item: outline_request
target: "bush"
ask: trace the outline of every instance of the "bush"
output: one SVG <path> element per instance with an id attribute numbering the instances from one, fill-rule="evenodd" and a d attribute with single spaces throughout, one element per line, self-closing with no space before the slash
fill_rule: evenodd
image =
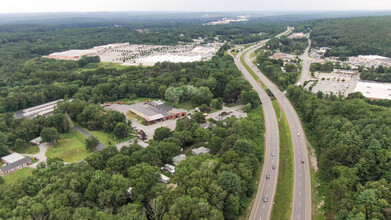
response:
<path id="1" fill-rule="evenodd" d="M 99 144 L 99 140 L 94 136 L 89 136 L 91 137 L 86 138 L 86 146 L 87 150 L 94 150 L 97 146 Z"/>

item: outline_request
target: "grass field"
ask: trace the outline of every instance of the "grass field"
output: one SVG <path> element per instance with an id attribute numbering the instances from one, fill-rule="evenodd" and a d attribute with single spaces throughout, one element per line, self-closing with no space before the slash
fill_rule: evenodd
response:
<path id="1" fill-rule="evenodd" d="M 281 109 L 278 102 L 274 99 L 273 104 L 278 120 L 280 140 L 280 158 L 279 167 L 278 182 L 275 197 L 274 199 L 275 203 L 273 207 L 271 215 L 271 219 L 287 220 L 291 219 L 292 208 L 291 206 L 293 194 L 294 169 L 293 158 L 293 151 L 292 140 L 289 127 L 285 114 Z"/>
<path id="2" fill-rule="evenodd" d="M 5 176 L 3 176 L 5 182 L 3 183 L 5 184 L 0 184 L 0 191 L 4 191 L 8 186 L 20 179 L 29 176 L 33 175 L 32 174 L 33 169 L 27 167 L 20 170 L 14 172 Z"/>
<path id="3" fill-rule="evenodd" d="M 36 145 L 28 144 L 25 146 L 26 147 L 20 148 L 15 149 L 15 152 L 23 154 L 35 154 L 39 153 L 39 147 Z"/>
<path id="4" fill-rule="evenodd" d="M 81 132 L 74 130 L 76 131 L 70 132 L 72 133 L 61 134 L 61 138 L 59 142 L 54 145 L 55 146 L 50 147 L 46 153 L 47 158 L 52 158 L 57 157 L 62 159 L 66 162 L 76 162 L 82 160 L 92 153 L 92 152 L 88 151 L 85 146 L 85 137 Z"/>

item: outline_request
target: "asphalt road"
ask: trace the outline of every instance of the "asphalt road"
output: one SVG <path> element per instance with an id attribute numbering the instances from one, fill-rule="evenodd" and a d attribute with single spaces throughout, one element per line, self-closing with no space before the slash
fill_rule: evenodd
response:
<path id="1" fill-rule="evenodd" d="M 300 57 L 303 61 L 302 69 L 302 73 L 301 73 L 299 81 L 295 84 L 299 85 L 303 85 L 305 81 L 307 81 L 313 79 L 310 74 L 310 63 L 309 50 L 311 45 L 311 41 L 308 37 L 308 43 L 309 43 L 305 51 Z"/>
<path id="2" fill-rule="evenodd" d="M 260 71 L 250 60 L 249 56 L 245 56 L 245 61 L 259 77 L 262 82 L 266 85 L 280 103 L 286 115 L 290 128 L 294 152 L 294 178 L 293 195 L 292 214 L 291 219 L 302 220 L 311 219 L 311 192 L 310 169 L 310 164 L 308 158 L 308 154 L 306 146 L 306 140 L 304 131 L 302 127 L 301 122 L 294 108 L 284 93 L 279 90 L 277 86 L 273 83 L 264 75 Z M 250 55 L 255 50 L 261 46 L 259 44 L 248 49 Z M 300 162 L 304 159 L 304 163 Z"/>
<path id="3" fill-rule="evenodd" d="M 259 70 L 251 61 L 249 55 L 258 48 L 262 46 L 268 40 L 265 40 L 246 49 L 238 54 L 235 58 L 235 63 L 254 88 L 259 94 L 264 108 L 266 131 L 266 149 L 264 166 L 256 199 L 253 206 L 250 219 L 269 219 L 275 192 L 277 180 L 278 163 L 279 159 L 275 157 L 276 170 L 268 183 L 263 177 L 265 176 L 272 163 L 271 160 L 270 151 L 275 151 L 278 156 L 277 149 L 279 145 L 272 145 L 271 140 L 273 136 L 278 137 L 278 125 L 277 127 L 277 134 L 270 121 L 275 114 L 274 110 L 267 110 L 267 98 L 264 97 L 264 90 L 260 86 L 254 87 L 254 80 L 240 62 L 240 57 L 245 51 L 249 51 L 245 57 L 245 61 L 259 77 L 263 83 L 267 86 L 279 102 L 285 112 L 290 128 L 294 152 L 294 179 L 292 213 L 291 219 L 296 219 L 300 220 L 311 219 L 311 192 L 310 171 L 305 134 L 298 116 L 295 110 L 283 92 L 280 91 L 277 86 L 266 77 Z M 268 193 L 268 203 L 263 202 L 264 196 Z M 289 32 L 289 30 L 276 36 L 279 37 Z M 302 159 L 305 163 L 300 163 Z"/>
<path id="4" fill-rule="evenodd" d="M 250 219 L 256 219 L 263 220 L 269 219 L 274 198 L 277 183 L 279 159 L 279 134 L 277 118 L 270 98 L 262 87 L 251 75 L 242 64 L 240 61 L 240 57 L 244 51 L 241 51 L 235 59 L 235 63 L 239 69 L 250 83 L 255 91 L 257 92 L 261 101 L 263 108 L 266 132 L 265 137 L 265 146 L 266 144 L 264 163 L 262 173 L 260 177 L 258 189 L 257 193 L 250 216 Z M 266 180 L 266 175 L 270 174 L 270 178 Z M 268 201 L 266 203 L 264 200 L 266 196 Z M 274 156 L 270 156 L 274 151 Z M 276 169 L 271 169 L 273 165 Z"/>
<path id="5" fill-rule="evenodd" d="M 79 131 L 87 137 L 88 137 L 92 135 L 87 131 L 84 129 L 78 126 L 74 126 L 74 129 Z M 106 145 L 105 145 L 101 142 L 99 140 L 99 144 L 96 147 L 96 148 L 98 151 L 102 151 L 105 147 L 106 149 Z"/>

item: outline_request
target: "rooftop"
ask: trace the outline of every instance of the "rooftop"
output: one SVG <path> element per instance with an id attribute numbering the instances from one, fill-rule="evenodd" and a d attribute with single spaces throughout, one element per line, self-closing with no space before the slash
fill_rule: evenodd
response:
<path id="1" fill-rule="evenodd" d="M 24 157 L 24 158 L 15 162 L 7 164 L 7 165 L 1 167 L 0 169 L 3 173 L 14 169 L 22 165 L 27 163 L 32 162 L 31 158 L 27 157 Z"/>
<path id="2" fill-rule="evenodd" d="M 379 99 L 386 99 L 391 100 L 391 83 L 367 82 L 369 81 L 359 81 L 354 91 L 357 92 L 361 92 L 364 96 L 368 98 Z"/>
<path id="3" fill-rule="evenodd" d="M 25 158 L 25 157 L 17 153 L 12 153 L 12 154 L 2 157 L 1 159 L 7 163 L 13 163 L 22 159 Z"/>

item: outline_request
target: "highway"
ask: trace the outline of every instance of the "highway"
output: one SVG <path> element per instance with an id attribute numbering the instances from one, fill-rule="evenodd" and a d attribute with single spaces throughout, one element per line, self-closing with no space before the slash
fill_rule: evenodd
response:
<path id="1" fill-rule="evenodd" d="M 235 59 L 235 63 L 244 76 L 249 82 L 258 94 L 262 104 L 266 131 L 265 138 L 265 154 L 263 167 L 259 182 L 257 194 L 251 211 L 250 218 L 251 219 L 265 220 L 270 218 L 271 211 L 278 179 L 279 151 L 279 134 L 277 118 L 270 98 L 262 87 L 251 75 L 242 64 L 240 61 L 240 57 L 244 51 L 240 51 Z M 266 180 L 266 175 L 270 174 L 270 178 Z M 256 44 L 260 45 L 266 41 Z M 267 202 L 263 201 L 267 197 Z M 274 170 L 271 166 L 275 166 Z"/>
<path id="2" fill-rule="evenodd" d="M 268 40 L 266 40 L 249 47 L 245 50 L 239 53 L 235 58 L 235 63 L 245 76 L 247 78 L 252 78 L 240 62 L 240 57 L 244 52 L 248 51 L 245 57 L 245 61 L 258 76 L 262 82 L 266 85 L 276 98 L 282 107 L 286 115 L 290 128 L 292 139 L 294 155 L 294 176 L 293 197 L 292 212 L 291 219 L 304 220 L 311 219 L 311 192 L 310 169 L 310 164 L 308 158 L 308 154 L 306 146 L 306 140 L 304 131 L 302 127 L 301 122 L 294 108 L 284 93 L 279 90 L 277 86 L 273 83 L 264 75 L 260 71 L 250 60 L 249 55 L 254 51 L 262 46 Z M 268 188 L 264 188 L 265 180 L 262 184 L 262 179 L 261 177 L 260 188 L 258 189 L 256 201 L 253 206 L 250 219 L 269 219 L 270 217 L 271 207 L 275 192 L 277 180 L 270 179 L 274 183 Z M 266 122 L 271 119 L 275 114 L 274 110 L 269 110 L 265 112 L 267 100 L 260 94 L 261 102 L 264 98 L 265 104 L 262 102 L 264 108 L 266 131 L 267 129 L 267 135 L 266 140 L 270 141 L 268 135 L 274 136 L 278 137 L 278 133 L 272 132 L 270 126 L 271 122 Z M 270 164 L 270 156 L 268 153 L 278 147 L 266 142 L 266 148 L 264 168 L 262 174 L 262 178 L 268 169 Z M 258 198 L 262 195 L 266 195 L 267 193 L 269 196 L 269 202 L 262 204 L 264 198 Z M 274 173 L 277 175 L 278 165 Z M 282 33 L 276 37 L 278 37 L 287 33 Z M 249 80 L 254 87 L 252 80 Z M 258 88 L 257 92 L 261 93 L 265 92 L 260 92 Z M 304 159 L 304 163 L 300 162 Z M 275 162 L 278 164 L 278 160 Z"/>

